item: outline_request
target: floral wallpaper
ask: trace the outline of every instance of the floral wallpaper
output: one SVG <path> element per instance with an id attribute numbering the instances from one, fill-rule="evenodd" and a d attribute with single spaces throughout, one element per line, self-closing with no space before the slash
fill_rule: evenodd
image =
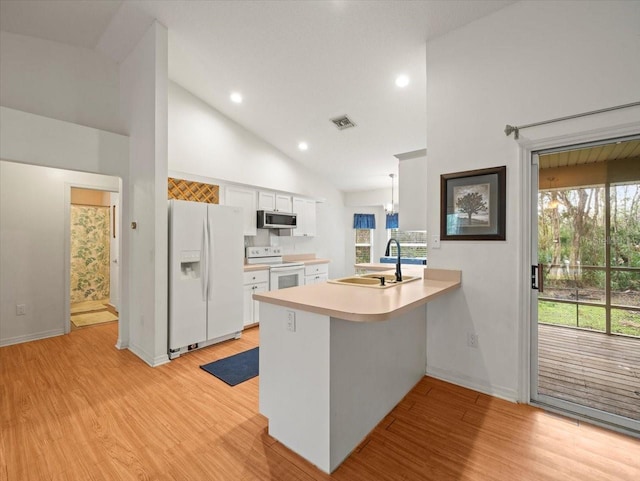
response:
<path id="1" fill-rule="evenodd" d="M 109 207 L 71 205 L 71 302 L 108 299 L 110 295 L 109 288 L 109 264 L 110 260 L 109 249 Z"/>

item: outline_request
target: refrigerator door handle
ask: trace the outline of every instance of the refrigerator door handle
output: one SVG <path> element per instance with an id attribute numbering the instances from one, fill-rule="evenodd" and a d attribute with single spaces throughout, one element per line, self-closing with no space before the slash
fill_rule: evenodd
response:
<path id="1" fill-rule="evenodd" d="M 208 243 L 207 260 L 207 273 L 209 278 L 209 272 L 213 270 L 211 265 L 213 261 L 214 254 L 214 245 L 213 236 L 211 236 L 211 230 L 209 225 L 208 218 L 207 220 Z M 207 299 L 211 301 L 211 291 L 209 283 L 209 279 L 208 280 Z"/>
<path id="2" fill-rule="evenodd" d="M 202 259 L 202 279 L 201 283 L 202 287 L 202 300 L 205 301 L 207 300 L 208 284 L 208 251 L 209 245 L 207 223 L 206 217 L 203 221 L 203 236 Z"/>

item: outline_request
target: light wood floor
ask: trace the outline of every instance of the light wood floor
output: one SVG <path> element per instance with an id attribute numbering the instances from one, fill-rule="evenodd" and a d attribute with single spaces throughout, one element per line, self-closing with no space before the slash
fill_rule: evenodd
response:
<path id="1" fill-rule="evenodd" d="M 425 377 L 373 431 L 331 477 L 324 474 L 267 435 L 267 420 L 258 413 L 258 378 L 231 388 L 197 366 L 254 347 L 258 344 L 259 329 L 248 330 L 242 338 L 188 354 L 162 367 L 150 368 L 128 351 L 116 351 L 117 324 L 103 324 L 65 336 L 0 348 L 0 481 L 112 481 L 116 480 L 201 481 L 269 480 L 286 481 L 336 480 L 345 481 L 568 481 L 628 481 L 640 479 L 640 440 L 550 415 L 529 406 L 517 405 Z"/>
<path id="2" fill-rule="evenodd" d="M 539 393 L 544 394 L 636 420 L 640 420 L 640 338 L 607 335 L 602 333 L 550 325 L 539 324 Z"/>

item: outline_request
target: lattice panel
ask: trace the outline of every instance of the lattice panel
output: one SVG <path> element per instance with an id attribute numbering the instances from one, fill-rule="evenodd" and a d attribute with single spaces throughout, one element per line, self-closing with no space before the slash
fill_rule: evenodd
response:
<path id="1" fill-rule="evenodd" d="M 189 181 L 181 179 L 177 179 L 169 177 L 168 180 L 168 199 L 174 199 L 208 203 L 217 204 L 219 203 L 219 186 L 210 184 Z"/>

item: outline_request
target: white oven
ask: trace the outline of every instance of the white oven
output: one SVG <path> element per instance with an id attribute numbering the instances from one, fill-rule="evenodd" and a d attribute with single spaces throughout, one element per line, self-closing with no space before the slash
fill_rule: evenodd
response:
<path id="1" fill-rule="evenodd" d="M 299 286 L 304 284 L 304 278 L 305 272 L 304 265 L 297 263 L 290 263 L 292 264 L 283 263 L 283 264 L 270 266 L 270 290 L 273 290 Z"/>
<path id="2" fill-rule="evenodd" d="M 266 246 L 264 247 L 246 247 L 247 264 L 263 264 L 269 266 L 270 274 L 269 290 L 274 290 L 304 285 L 304 279 L 305 271 L 303 262 L 283 262 L 281 248 L 276 246 Z"/>

